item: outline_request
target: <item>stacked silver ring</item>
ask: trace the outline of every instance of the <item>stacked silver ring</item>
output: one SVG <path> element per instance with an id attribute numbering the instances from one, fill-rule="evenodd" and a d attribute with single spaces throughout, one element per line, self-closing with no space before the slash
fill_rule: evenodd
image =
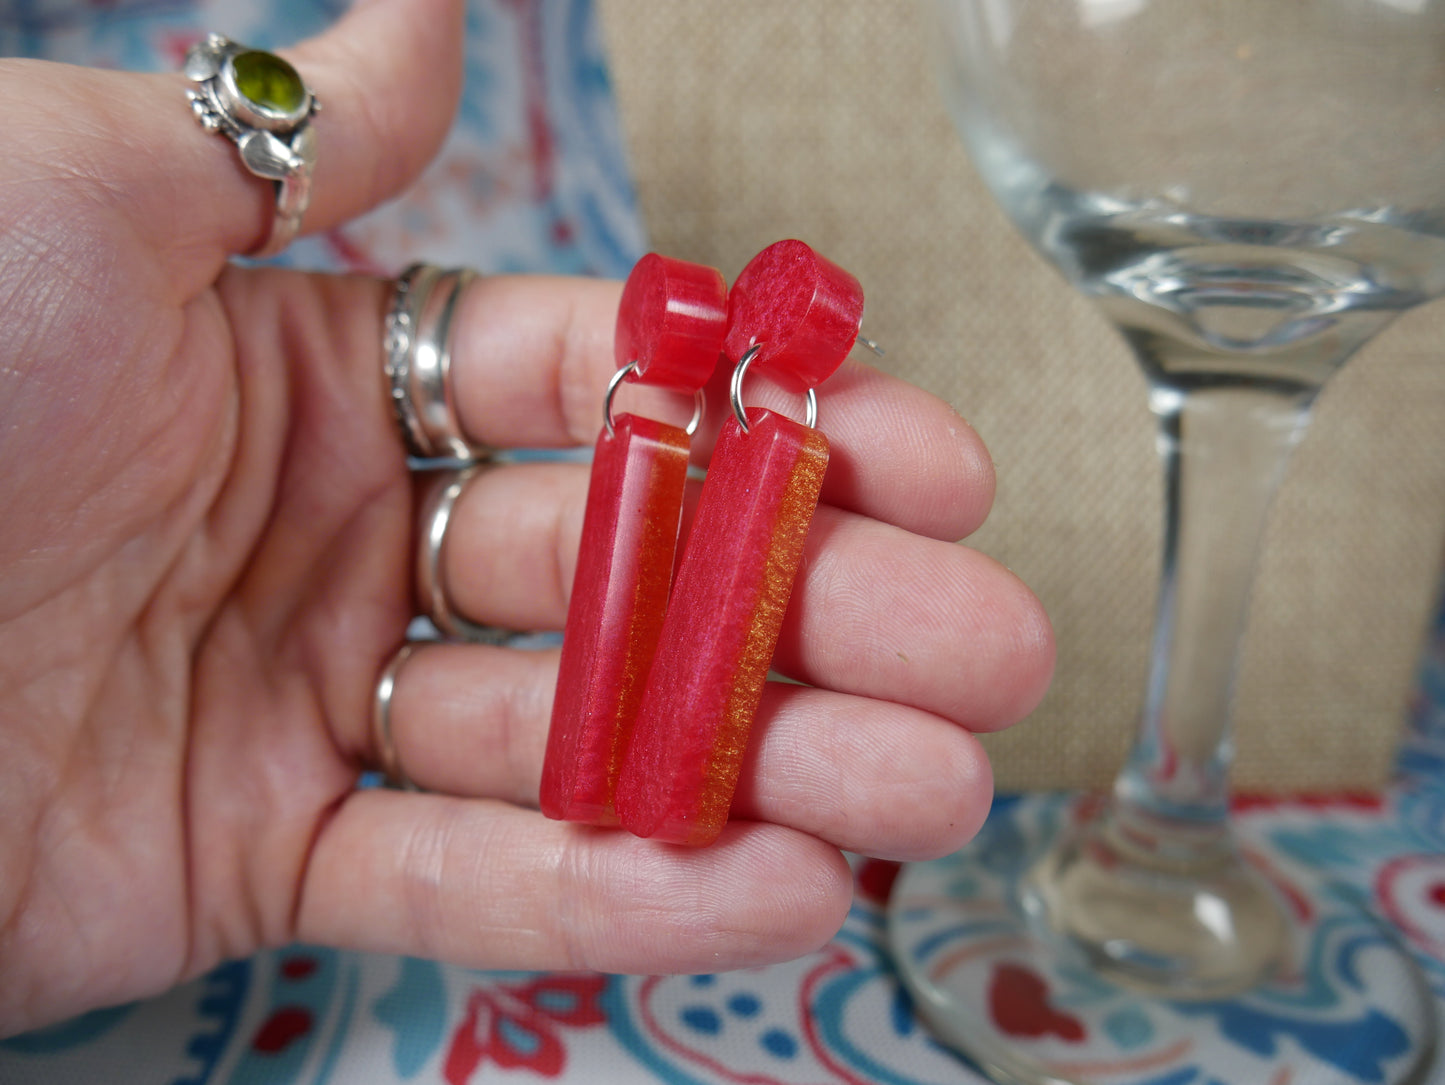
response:
<path id="1" fill-rule="evenodd" d="M 476 273 L 466 269 L 443 269 L 429 264 L 413 264 L 397 280 L 384 329 L 385 370 L 389 385 L 391 402 L 409 454 L 417 459 L 444 459 L 473 462 L 488 458 L 490 451 L 469 441 L 462 432 L 451 388 L 451 330 L 459 298 Z"/>

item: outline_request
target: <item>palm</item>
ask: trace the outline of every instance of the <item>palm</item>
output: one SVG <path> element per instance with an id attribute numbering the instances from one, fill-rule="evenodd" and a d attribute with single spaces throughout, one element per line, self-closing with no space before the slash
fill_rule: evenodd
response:
<path id="1" fill-rule="evenodd" d="M 5 986 L 38 1010 L 54 996 L 46 986 L 85 967 L 115 978 L 117 997 L 163 986 L 257 942 L 287 937 L 307 846 L 324 811 L 351 787 L 363 735 L 334 733 L 335 722 L 364 720 L 364 708 L 344 695 L 363 693 L 405 621 L 409 489 L 399 449 L 378 406 L 377 377 L 343 361 L 370 355 L 345 339 L 345 330 L 368 322 L 333 309 L 323 330 L 321 298 L 293 274 L 233 271 L 189 296 L 167 297 L 168 270 L 116 208 L 73 200 L 83 211 L 36 222 L 23 261 L 5 260 L 13 283 L 46 305 L 47 317 L 13 360 L 5 418 L 5 506 L 13 511 L 0 534 L 0 562 L 27 573 L 5 580 L 0 628 L 8 685 L 26 696 L 2 731 L 10 761 L 25 765 L 41 799 L 24 789 L 0 791 L 5 822 L 32 821 L 35 835 L 0 841 L 10 924 L 0 945 L 0 971 L 22 980 Z M 5 957 L 17 948 L 47 963 L 44 975 L 26 976 Z M 87 238 L 84 265 L 65 238 Z"/>

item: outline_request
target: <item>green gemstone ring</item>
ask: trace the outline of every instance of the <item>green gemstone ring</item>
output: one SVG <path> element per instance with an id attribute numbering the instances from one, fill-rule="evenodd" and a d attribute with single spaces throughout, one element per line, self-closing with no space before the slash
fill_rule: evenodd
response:
<path id="1" fill-rule="evenodd" d="M 275 54 L 241 45 L 218 34 L 211 34 L 188 50 L 184 71 L 197 86 L 187 91 L 194 115 L 205 130 L 224 135 L 237 145 L 243 165 L 253 174 L 275 184 L 275 213 L 269 235 L 250 255 L 262 258 L 282 251 L 296 235 L 310 198 L 311 181 L 316 159 L 316 138 L 310 121 L 320 104 L 292 65 Z"/>

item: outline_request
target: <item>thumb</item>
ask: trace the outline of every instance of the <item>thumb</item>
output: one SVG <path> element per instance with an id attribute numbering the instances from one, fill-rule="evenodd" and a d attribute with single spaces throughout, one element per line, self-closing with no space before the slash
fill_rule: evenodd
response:
<path id="1" fill-rule="evenodd" d="M 226 255 L 255 251 L 269 236 L 276 206 L 275 184 L 248 173 L 230 139 L 203 130 L 193 115 L 185 92 L 195 86 L 180 72 L 158 75 L 95 70 L 41 62 L 0 61 L 0 107 L 18 105 L 24 131 L 12 129 L 5 141 L 28 157 L 33 180 L 91 181 L 99 199 L 123 208 L 139 238 L 170 257 L 184 288 L 195 288 L 194 273 L 209 281 Z M 360 214 L 405 188 L 429 162 L 449 130 L 462 82 L 463 0 L 374 0 L 356 6 L 322 35 L 282 51 L 323 106 L 313 119 L 318 154 L 302 232 L 324 231 Z"/>

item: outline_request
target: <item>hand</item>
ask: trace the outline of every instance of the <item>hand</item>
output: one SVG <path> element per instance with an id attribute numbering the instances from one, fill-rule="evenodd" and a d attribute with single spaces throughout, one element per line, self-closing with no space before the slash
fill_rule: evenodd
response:
<path id="1" fill-rule="evenodd" d="M 375 682 L 414 613 L 411 578 L 417 494 L 386 399 L 380 342 L 389 283 L 228 265 L 265 236 L 273 205 L 269 187 L 244 173 L 231 145 L 194 125 L 180 76 L 141 76 L 4 60 L 0 65 L 0 325 L 4 328 L 0 417 L 0 999 L 0 1034 L 25 1030 L 95 1006 L 155 994 L 226 959 L 296 939 L 501 968 L 583 968 L 636 972 L 728 969 L 796 956 L 829 939 L 849 907 L 851 881 L 839 847 L 897 859 L 946 854 L 978 828 L 992 794 L 987 761 L 972 733 L 1017 721 L 1041 698 L 1053 662 L 1052 634 L 1036 599 L 996 562 L 949 542 L 980 524 L 992 499 L 992 466 L 976 435 L 946 406 L 917 389 L 857 365 L 830 379 L 821 398 L 834 459 L 774 665 L 807 684 L 768 687 L 730 825 L 715 847 L 694 851 L 549 821 L 534 810 L 557 654 L 474 646 L 429 646 L 402 669 L 392 707 L 400 761 L 427 793 L 354 789 L 359 769 L 375 760 L 368 727 Z M 325 103 L 309 231 L 335 226 L 406 186 L 444 137 L 460 82 L 459 0 L 375 0 L 289 55 Z M 617 284 L 555 279 L 483 278 L 462 298 L 452 373 L 463 426 L 474 439 L 498 447 L 591 443 L 611 360 Z M 525 464 L 482 472 L 455 508 L 444 573 L 457 608 L 476 621 L 526 630 L 562 626 L 588 479 L 579 465 Z"/>

